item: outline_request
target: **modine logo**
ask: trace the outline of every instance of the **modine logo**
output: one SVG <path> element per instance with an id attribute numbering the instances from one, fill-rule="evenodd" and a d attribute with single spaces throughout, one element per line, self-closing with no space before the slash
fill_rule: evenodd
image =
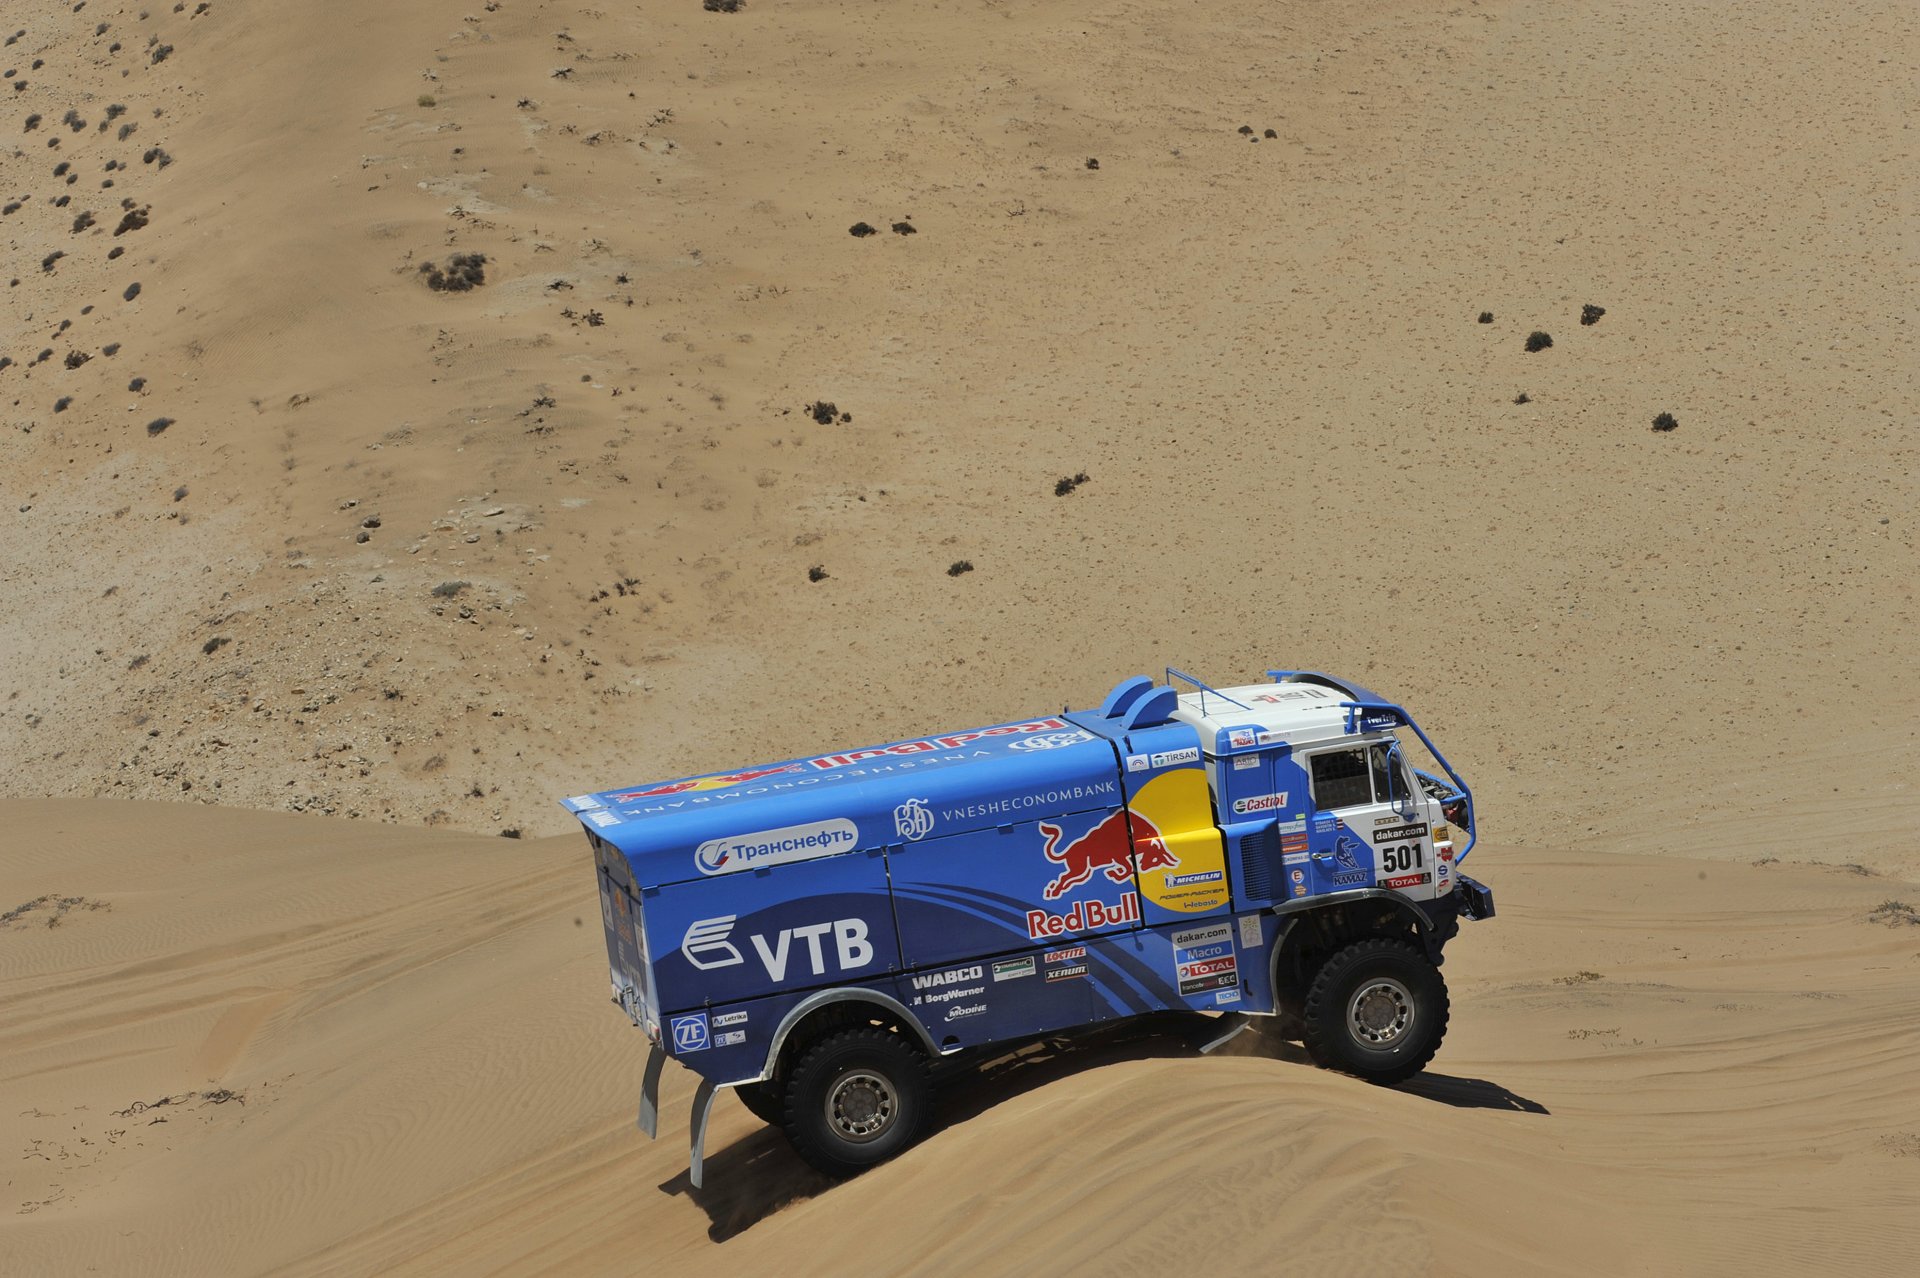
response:
<path id="1" fill-rule="evenodd" d="M 728 874 L 761 867 L 812 859 L 852 849 L 858 842 L 857 828 L 851 820 L 831 819 L 824 821 L 710 840 L 698 845 L 695 854 L 696 865 L 702 873 L 709 875 Z"/>
<path id="2" fill-rule="evenodd" d="M 923 799 L 911 798 L 894 809 L 894 819 L 897 835 L 912 842 L 923 838 L 933 829 L 935 817 Z"/>
<path id="3" fill-rule="evenodd" d="M 1279 792 L 1262 795 L 1249 796 L 1235 801 L 1232 810 L 1237 814 L 1250 814 L 1274 810 L 1285 807 L 1288 801 L 1288 792 Z"/>
<path id="4" fill-rule="evenodd" d="M 770 939 L 766 934 L 753 934 L 748 939 L 772 982 L 783 982 L 796 953 L 794 941 L 803 943 L 812 976 L 826 976 L 829 953 L 825 941 L 832 936 L 832 955 L 842 972 L 865 967 L 875 959 L 865 920 L 846 919 L 781 930 Z M 729 939 L 737 917 L 730 915 L 693 922 L 687 930 L 680 950 L 692 965 L 704 971 L 742 964 L 746 961 L 739 948 Z"/>

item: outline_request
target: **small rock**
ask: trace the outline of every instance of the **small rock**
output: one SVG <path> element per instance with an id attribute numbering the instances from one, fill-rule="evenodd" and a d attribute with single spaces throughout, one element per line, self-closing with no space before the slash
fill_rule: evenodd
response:
<path id="1" fill-rule="evenodd" d="M 863 220 L 852 225 L 849 229 L 849 233 L 856 238 L 862 238 L 876 234 L 878 230 Z"/>

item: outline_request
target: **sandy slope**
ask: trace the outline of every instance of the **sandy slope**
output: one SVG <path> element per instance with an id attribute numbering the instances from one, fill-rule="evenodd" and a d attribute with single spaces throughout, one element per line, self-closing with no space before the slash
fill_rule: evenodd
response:
<path id="1" fill-rule="evenodd" d="M 1519 839 L 1628 833 L 1609 814 L 1648 793 L 1715 797 L 1769 765 L 1871 737 L 1911 742 L 1915 476 L 1910 172 L 1920 34 L 1906 3 L 1602 4 L 954 4 L 901 12 L 807 0 L 708 14 L 690 0 L 604 7 L 553 0 L 128 8 L 93 4 L 23 17 L 0 182 L 20 208 L 0 221 L 15 259 L 0 553 L 0 743 L 11 793 L 191 798 L 540 834 L 563 828 L 551 794 L 1096 701 L 1120 674 L 1170 663 L 1232 679 L 1277 662 L 1362 675 L 1420 708 Z M 432 293 L 417 268 L 466 252 L 489 256 L 482 287 Z M 1884 771 L 1838 774 L 1841 803 L 1876 797 Z M 1840 861 L 1879 851 L 1809 830 Z M 822 399 L 852 419 L 817 425 L 801 408 Z M 150 221 L 115 237 L 122 198 Z"/>
<path id="2" fill-rule="evenodd" d="M 1322 1272 L 1906 1272 L 1920 1135 L 1910 989 L 1917 930 L 1867 921 L 1885 899 L 1914 901 L 1916 391 L 1913 151 L 1920 26 L 1907 2 L 1453 2 L 858 5 L 760 0 L 729 16 L 688 1 L 133 5 L 90 0 L 0 18 L 0 277 L 0 912 L 0 1019 L 0 1269 L 27 1271 L 742 1271 L 1160 1271 L 1187 1260 Z M 1428 1081 L 1383 1093 L 1262 1056 L 1193 1060 L 1165 1041 L 1024 1067 L 956 1101 L 951 1126 L 893 1167 L 830 1192 L 731 1102 L 717 1119 L 714 1190 L 689 1194 L 679 1144 L 632 1133 L 637 1039 L 601 997 L 599 942 L 576 842 L 479 837 L 566 829 L 553 795 L 1097 700 L 1116 677 L 1168 663 L 1236 679 L 1278 662 L 1359 676 L 1413 705 L 1478 789 L 1502 916 L 1454 950 L 1455 1031 Z M 480 288 L 433 292 L 420 266 L 484 253 Z"/>
<path id="3" fill-rule="evenodd" d="M 7 1153 L 0 1244 L 18 1272 L 625 1272 L 661 1264 L 698 1273 L 770 1268 L 803 1273 L 1162 1273 L 1203 1247 L 1209 1262 L 1261 1269 L 1283 1256 L 1312 1273 L 1900 1272 L 1920 1233 L 1906 1209 L 1920 1183 L 1920 1013 L 1909 994 L 1920 963 L 1920 928 L 1870 921 L 1888 881 L 1801 863 L 1701 867 L 1672 859 L 1486 848 L 1482 869 L 1502 887 L 1502 918 L 1469 931 L 1450 953 L 1455 1027 L 1433 1070 L 1400 1090 L 1376 1089 L 1312 1069 L 1294 1049 L 1199 1059 L 1174 1040 L 1147 1039 L 1004 1069 L 949 1098 L 943 1131 L 896 1163 L 840 1188 L 827 1186 L 731 1100 L 718 1109 L 708 1191 L 690 1192 L 683 1173 L 688 1074 L 670 1070 L 662 1139 L 650 1145 L 631 1127 L 640 1039 L 598 994 L 605 973 L 585 858 L 572 837 L 527 843 L 174 806 L 9 802 L 0 815 L 19 840 L 3 862 L 7 882 L 50 900 L 0 927 L 0 1149 Z"/>

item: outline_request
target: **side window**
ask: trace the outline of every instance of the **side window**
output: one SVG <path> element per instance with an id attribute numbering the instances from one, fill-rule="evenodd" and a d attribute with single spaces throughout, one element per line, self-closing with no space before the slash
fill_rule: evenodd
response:
<path id="1" fill-rule="evenodd" d="M 1316 807 L 1322 810 L 1334 810 L 1369 804 L 1372 800 L 1368 751 L 1360 748 L 1322 752 L 1311 757 L 1311 776 Z"/>

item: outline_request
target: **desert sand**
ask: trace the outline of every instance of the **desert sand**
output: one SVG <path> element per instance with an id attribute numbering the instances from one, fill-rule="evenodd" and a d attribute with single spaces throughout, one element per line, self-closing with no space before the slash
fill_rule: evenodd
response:
<path id="1" fill-rule="evenodd" d="M 1099 4 L 572 3 L 82 4 L 0 16 L 0 234 L 8 248 L 0 394 L 0 1269 L 10 1273 L 490 1272 L 1157 1273 L 1194 1261 L 1302 1273 L 1909 1273 L 1920 1236 L 1916 788 L 1914 186 L 1920 23 L 1900 1 Z M 852 1184 L 828 1186 L 729 1099 L 717 1112 L 707 1190 L 685 1183 L 687 1075 L 671 1070 L 661 1141 L 633 1131 L 640 1038 L 605 1000 L 591 869 L 555 796 L 1096 702 L 1118 677 L 1172 664 L 1229 682 L 1276 664 L 1346 673 L 1405 701 L 1477 788 L 1485 837 L 1471 864 L 1501 905 L 1448 951 L 1454 1028 L 1428 1075 L 1390 1091 L 1314 1071 L 1284 1044 L 1213 1058 L 1152 1037 L 1002 1071 L 953 1098 L 928 1143 Z"/>

